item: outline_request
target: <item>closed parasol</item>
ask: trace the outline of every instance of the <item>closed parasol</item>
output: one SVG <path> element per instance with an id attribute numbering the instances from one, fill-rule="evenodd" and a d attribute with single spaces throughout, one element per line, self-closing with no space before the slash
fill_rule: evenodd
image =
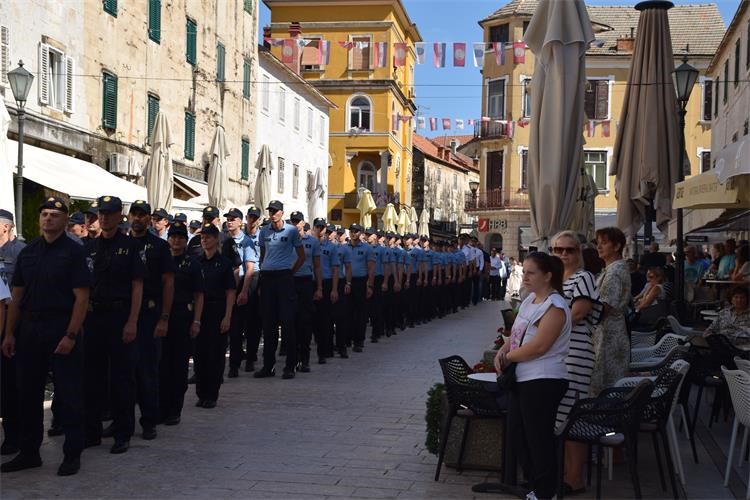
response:
<path id="1" fill-rule="evenodd" d="M 148 202 L 154 209 L 161 208 L 171 212 L 173 197 L 173 168 L 170 147 L 173 143 L 165 112 L 161 111 L 157 115 L 152 134 L 151 141 L 152 152 L 148 162 L 146 178 L 146 183 Z"/>

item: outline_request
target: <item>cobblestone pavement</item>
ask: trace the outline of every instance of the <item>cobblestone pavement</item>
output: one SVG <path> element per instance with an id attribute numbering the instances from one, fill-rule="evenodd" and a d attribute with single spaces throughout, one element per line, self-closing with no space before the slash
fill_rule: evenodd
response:
<path id="1" fill-rule="evenodd" d="M 268 379 L 258 380 L 241 371 L 239 379 L 227 379 L 222 388 L 217 408 L 211 410 L 195 408 L 194 386 L 190 386 L 181 425 L 173 427 L 158 426 L 159 438 L 148 442 L 135 435 L 128 453 L 114 456 L 107 451 L 112 440 L 103 440 L 105 445 L 84 451 L 80 474 L 66 479 L 54 475 L 62 455 L 62 438 L 46 438 L 42 448 L 43 468 L 3 475 L 0 484 L 2 498 L 127 498 L 210 497 L 217 498 L 324 498 L 328 497 L 367 498 L 471 498 L 470 484 L 486 479 L 488 474 L 468 471 L 461 475 L 446 469 L 437 484 L 433 479 L 436 458 L 425 450 L 425 399 L 428 388 L 441 378 L 437 358 L 459 353 L 473 364 L 494 338 L 498 315 L 496 305 L 485 303 L 374 344 L 367 343 L 363 354 L 350 353 L 350 360 L 336 358 L 325 365 L 312 365 L 313 373 L 300 373 L 295 380 Z"/>

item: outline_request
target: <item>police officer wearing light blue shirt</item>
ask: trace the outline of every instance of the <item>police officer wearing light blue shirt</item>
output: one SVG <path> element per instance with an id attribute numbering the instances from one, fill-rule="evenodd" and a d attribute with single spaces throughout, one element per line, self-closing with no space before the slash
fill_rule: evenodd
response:
<path id="1" fill-rule="evenodd" d="M 315 301 L 315 308 L 313 326 L 319 364 L 326 364 L 326 358 L 333 357 L 333 322 L 332 309 L 334 296 L 338 302 L 339 264 L 337 246 L 327 234 L 329 229 L 324 218 L 316 218 L 313 222 L 312 234 L 320 243 L 320 273 L 322 281 L 322 293 L 319 299 Z M 335 226 L 332 231 L 335 235 Z M 335 289 L 336 293 L 332 294 Z"/>
<path id="2" fill-rule="evenodd" d="M 332 288 L 332 305 L 335 330 L 335 348 L 340 357 L 345 359 L 349 357 L 347 349 L 351 342 L 350 333 L 350 311 L 349 306 L 350 302 L 349 295 L 351 287 L 352 272 L 351 267 L 351 248 L 346 237 L 346 230 L 340 226 L 336 226 L 333 231 L 335 235 L 332 239 L 336 246 L 336 261 L 338 265 L 338 289 Z M 334 268 L 331 273 L 336 276 Z M 337 296 L 333 295 L 333 291 L 337 292 Z M 347 289 L 346 282 L 350 282 Z"/>
<path id="3" fill-rule="evenodd" d="M 348 339 L 353 343 L 353 352 L 362 352 L 365 338 L 367 322 L 367 311 L 368 301 L 372 298 L 377 256 L 372 250 L 371 246 L 361 240 L 362 227 L 358 224 L 352 224 L 349 228 L 350 240 L 345 250 L 350 260 L 350 266 L 347 270 L 345 288 L 345 294 L 349 297 L 347 306 L 349 314 L 347 319 Z M 348 258 L 344 256 L 344 263 Z"/>
<path id="4" fill-rule="evenodd" d="M 260 246 L 259 242 L 261 210 L 255 206 L 250 206 L 247 211 L 246 218 L 246 233 L 253 243 L 248 249 L 250 253 L 250 258 L 248 262 L 252 263 L 251 279 L 246 308 L 246 343 L 247 357 L 245 365 L 245 372 L 254 372 L 262 329 L 262 319 L 260 313 L 259 279 L 260 275 Z"/>
<path id="5" fill-rule="evenodd" d="M 409 285 L 412 289 L 412 320 L 413 324 L 418 325 L 422 324 L 423 320 L 422 313 L 422 303 L 424 292 L 424 284 L 426 277 L 424 270 L 423 251 L 420 245 L 420 237 L 416 234 L 412 234 L 409 241 L 411 245 L 409 252 L 412 274 L 411 278 L 413 285 Z"/>
<path id="6" fill-rule="evenodd" d="M 372 296 L 368 303 L 369 307 L 369 316 L 372 327 L 371 334 L 371 343 L 377 343 L 379 338 L 385 333 L 384 308 L 385 293 L 387 292 L 386 267 L 390 268 L 390 255 L 385 247 L 381 243 L 384 233 L 373 228 L 365 228 L 365 235 L 375 257 L 375 264 L 373 290 Z"/>
<path id="7" fill-rule="evenodd" d="M 290 214 L 290 220 L 298 229 L 305 255 L 305 262 L 294 275 L 295 288 L 297 296 L 297 311 L 295 323 L 295 329 L 297 341 L 296 345 L 299 369 L 303 373 L 310 373 L 310 347 L 312 339 L 314 314 L 314 301 L 321 300 L 323 291 L 320 267 L 320 243 L 317 237 L 309 233 L 310 227 L 304 220 L 304 215 L 297 211 Z M 288 348 L 295 348 L 293 345 Z"/>
<path id="8" fill-rule="evenodd" d="M 297 361 L 295 328 L 294 327 L 297 304 L 294 280 L 294 274 L 301 268 L 305 261 L 305 255 L 298 229 L 284 221 L 283 203 L 277 200 L 272 200 L 267 207 L 271 224 L 262 228 L 260 234 L 261 260 L 260 264 L 261 312 L 263 317 L 264 365 L 262 369 L 254 374 L 256 379 L 275 376 L 276 349 L 278 345 L 278 330 L 280 325 L 284 343 L 288 346 L 283 379 L 294 379 Z"/>

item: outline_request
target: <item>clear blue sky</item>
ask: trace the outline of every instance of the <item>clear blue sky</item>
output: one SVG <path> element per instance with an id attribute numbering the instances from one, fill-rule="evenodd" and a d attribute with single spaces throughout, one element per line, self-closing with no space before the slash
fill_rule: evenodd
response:
<path id="1" fill-rule="evenodd" d="M 481 102 L 481 76 L 478 69 L 474 65 L 469 54 L 465 68 L 454 68 L 450 59 L 452 52 L 448 49 L 448 67 L 440 69 L 434 68 L 430 62 L 431 51 L 428 51 L 428 63 L 416 67 L 417 102 L 423 115 L 441 118 L 468 118 L 480 116 Z M 469 42 L 482 40 L 482 33 L 478 21 L 498 9 L 510 0 L 402 0 L 412 20 L 416 23 L 425 42 L 440 41 L 450 42 L 457 41 Z M 739 0 L 714 0 L 710 3 L 717 3 L 726 25 L 730 22 L 739 4 Z M 589 5 L 633 5 L 636 3 L 623 0 L 586 0 Z M 261 1 L 260 27 L 270 23 L 270 13 Z M 676 5 L 703 3 L 699 0 L 672 0 Z M 468 125 L 464 132 L 454 130 L 449 132 L 455 134 L 470 133 Z M 419 131 L 428 135 L 443 135 L 442 131 L 430 134 L 429 131 Z"/>

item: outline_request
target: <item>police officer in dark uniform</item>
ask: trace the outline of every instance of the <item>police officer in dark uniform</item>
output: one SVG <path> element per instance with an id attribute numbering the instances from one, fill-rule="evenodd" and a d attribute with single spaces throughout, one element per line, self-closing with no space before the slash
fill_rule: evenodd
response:
<path id="1" fill-rule="evenodd" d="M 350 265 L 347 269 L 346 279 L 344 292 L 348 299 L 347 307 L 349 315 L 347 319 L 348 339 L 353 343 L 353 352 L 362 352 L 366 334 L 368 302 L 372 298 L 374 291 L 375 267 L 377 257 L 371 246 L 360 239 L 363 228 L 358 224 L 352 224 L 349 228 L 350 240 L 346 247 L 346 251 L 349 255 L 348 259 Z"/>
<path id="2" fill-rule="evenodd" d="M 134 429 L 134 412 L 136 385 L 136 368 L 138 352 L 136 339 L 143 295 L 143 285 L 147 272 L 142 244 L 135 239 L 121 233 L 117 228 L 122 216 L 122 201 L 115 196 L 102 196 L 97 201 L 102 232 L 100 236 L 86 244 L 89 266 L 93 274 L 89 313 L 85 323 L 86 339 L 84 346 L 85 368 L 84 389 L 84 415 L 86 446 L 94 446 L 101 443 L 102 431 L 102 416 L 107 399 L 107 374 L 109 373 L 114 444 L 110 451 L 116 454 L 127 452 Z"/>
<path id="3" fill-rule="evenodd" d="M 138 358 L 136 375 L 137 385 L 137 401 L 141 411 L 140 423 L 143 430 L 142 437 L 147 440 L 155 439 L 156 435 L 156 426 L 160 420 L 159 407 L 159 366 L 162 338 L 167 334 L 174 293 L 174 262 L 167 242 L 160 236 L 149 231 L 151 215 L 151 207 L 146 201 L 138 200 L 131 205 L 128 218 L 131 225 L 131 236 L 142 245 L 147 272 L 144 282 L 143 296 L 136 344 L 138 348 Z M 155 213 L 161 213 L 158 209 Z"/>
<path id="4" fill-rule="evenodd" d="M 203 223 L 199 229 L 194 234 L 194 236 L 198 236 L 205 225 L 209 223 L 214 225 L 220 230 L 220 212 L 218 208 L 213 206 L 208 206 L 203 209 Z M 188 243 L 188 247 L 187 251 L 190 256 L 195 258 L 200 257 L 203 253 L 203 251 L 200 238 L 191 238 Z M 225 233 L 220 231 L 219 236 L 219 249 L 223 252 L 224 247 L 227 236 Z"/>
<path id="5" fill-rule="evenodd" d="M 51 366 L 54 375 L 57 419 L 65 432 L 64 459 L 58 470 L 58 475 L 74 475 L 80 469 L 80 455 L 84 446 L 82 403 L 82 384 L 83 380 L 82 347 L 78 342 L 88 305 L 90 278 L 87 268 L 85 251 L 82 246 L 65 236 L 68 217 L 68 208 L 60 197 L 49 197 L 40 207 L 39 224 L 43 234 L 23 249 L 19 255 L 13 279 L 13 300 L 10 304 L 8 326 L 2 348 L 4 356 L 16 356 L 20 397 L 20 453 L 12 460 L 2 465 L 1 472 L 11 472 L 42 465 L 39 451 L 43 438 L 43 397 L 47 373 Z"/>
<path id="6" fill-rule="evenodd" d="M 187 255 L 187 229 L 184 222 L 175 222 L 169 228 L 168 241 L 175 268 L 174 289 L 174 296 L 167 335 L 163 340 L 159 382 L 160 408 L 161 421 L 166 425 L 175 425 L 179 423 L 184 402 L 184 398 L 188 385 L 189 358 L 191 353 L 191 340 L 200 334 L 201 319 L 204 305 L 204 286 L 202 270 L 198 262 Z"/>
<path id="7" fill-rule="evenodd" d="M 88 235 L 81 238 L 85 244 L 94 239 L 98 238 L 101 234 L 101 227 L 98 216 L 99 205 L 97 200 L 94 200 L 84 212 L 85 221 L 85 225 Z"/>
<path id="8" fill-rule="evenodd" d="M 201 229 L 200 237 L 203 254 L 199 259 L 204 279 L 205 293 L 204 304 L 200 332 L 196 338 L 194 358 L 195 364 L 197 402 L 196 406 L 209 409 L 216 406 L 223 376 L 229 331 L 231 327 L 231 318 L 236 299 L 236 284 L 232 265 L 228 258 L 220 254 L 219 249 L 220 232 L 217 226 L 211 223 L 205 223 Z"/>
<path id="9" fill-rule="evenodd" d="M 260 256 L 259 234 L 260 230 L 260 209 L 254 206 L 250 206 L 247 211 L 245 232 L 253 244 L 247 250 L 249 254 L 247 273 L 251 276 L 246 309 L 246 347 L 247 355 L 245 366 L 245 372 L 253 372 L 255 368 L 262 330 L 262 322 L 260 312 L 260 299 L 259 288 L 260 268 L 259 264 Z"/>
<path id="10" fill-rule="evenodd" d="M 321 300 L 323 291 L 322 278 L 320 270 L 320 243 L 318 238 L 306 231 L 307 225 L 304 221 L 304 215 L 297 211 L 290 214 L 290 220 L 298 229 L 305 256 L 304 264 L 298 269 L 294 276 L 295 289 L 297 298 L 297 308 L 295 322 L 295 333 L 297 341 L 296 347 L 299 367 L 299 371 L 306 373 L 310 372 L 310 347 L 312 339 L 314 312 L 314 302 Z"/>

